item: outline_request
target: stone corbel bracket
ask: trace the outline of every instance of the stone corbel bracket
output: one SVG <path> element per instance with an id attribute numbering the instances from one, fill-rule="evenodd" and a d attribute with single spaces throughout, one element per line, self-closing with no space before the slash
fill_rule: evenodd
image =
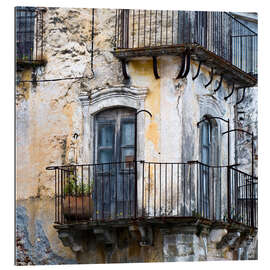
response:
<path id="1" fill-rule="evenodd" d="M 226 247 L 229 247 L 230 249 L 234 249 L 241 236 L 241 233 L 238 231 L 234 232 L 228 232 L 217 245 L 218 250 L 219 249 L 222 249 Z"/>
<path id="2" fill-rule="evenodd" d="M 84 251 L 82 244 L 81 244 L 78 242 L 81 238 L 79 234 L 79 232 L 72 232 L 68 230 L 59 230 L 58 232 L 58 236 L 59 238 L 62 242 L 64 246 L 69 247 L 75 252 Z"/>
<path id="3" fill-rule="evenodd" d="M 246 232 L 242 232 L 241 235 L 238 240 L 235 244 L 235 248 L 245 248 L 249 246 L 251 244 L 255 237 L 255 234 L 253 233 Z"/>
<path id="4" fill-rule="evenodd" d="M 209 239 L 211 243 L 213 243 L 220 246 L 221 242 L 227 234 L 228 233 L 227 229 L 223 228 L 221 229 L 212 229 L 209 235 Z"/>
<path id="5" fill-rule="evenodd" d="M 110 245 L 114 245 L 115 246 L 117 242 L 116 232 L 115 230 L 111 230 L 102 228 L 94 228 L 93 231 L 94 235 L 95 234 L 97 242 L 104 243 L 106 246 L 106 244 Z"/>
<path id="6" fill-rule="evenodd" d="M 132 237 L 135 238 L 136 238 L 136 232 L 138 231 L 140 234 L 141 241 L 139 241 L 140 246 L 152 246 L 153 244 L 153 232 L 152 227 L 148 225 L 149 226 L 140 225 L 138 226 L 129 226 L 129 231 Z"/>

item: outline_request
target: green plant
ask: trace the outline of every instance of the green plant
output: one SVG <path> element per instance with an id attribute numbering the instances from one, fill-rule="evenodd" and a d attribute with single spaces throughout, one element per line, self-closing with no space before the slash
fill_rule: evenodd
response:
<path id="1" fill-rule="evenodd" d="M 192 212 L 192 216 L 194 217 L 201 218 L 202 216 L 202 215 L 194 210 Z"/>
<path id="2" fill-rule="evenodd" d="M 74 173 L 72 173 L 67 177 L 65 179 L 64 194 L 68 196 L 70 195 L 71 196 L 78 195 L 76 196 L 84 195 L 88 195 L 88 194 L 92 193 L 93 187 L 93 181 L 94 183 L 93 179 L 88 186 L 88 183 L 82 183 L 75 177 Z"/>

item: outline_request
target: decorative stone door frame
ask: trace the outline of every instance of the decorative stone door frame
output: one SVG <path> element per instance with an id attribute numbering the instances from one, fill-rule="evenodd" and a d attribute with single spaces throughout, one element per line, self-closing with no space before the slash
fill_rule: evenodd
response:
<path id="1" fill-rule="evenodd" d="M 83 118 L 82 150 L 81 159 L 82 163 L 94 163 L 94 118 L 97 113 L 106 109 L 118 107 L 125 107 L 132 108 L 136 110 L 144 109 L 144 102 L 148 92 L 148 88 L 144 88 L 128 87 L 121 85 L 103 89 L 96 89 L 91 91 L 90 93 L 86 92 L 81 92 L 79 99 L 81 101 Z M 144 160 L 144 143 L 145 117 L 143 114 L 138 118 L 137 149 L 137 160 Z"/>

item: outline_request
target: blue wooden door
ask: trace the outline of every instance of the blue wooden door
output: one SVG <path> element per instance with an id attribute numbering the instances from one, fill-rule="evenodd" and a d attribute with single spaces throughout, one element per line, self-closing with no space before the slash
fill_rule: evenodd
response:
<path id="1" fill-rule="evenodd" d="M 135 183 L 134 172 L 135 149 L 134 147 L 135 131 L 134 127 L 135 123 L 135 114 L 133 110 L 122 108 L 118 108 L 116 109 L 103 111 L 96 116 L 95 133 L 96 138 L 95 139 L 96 146 L 95 157 L 96 168 L 95 177 L 95 203 L 96 207 L 95 211 L 97 219 L 110 219 L 130 217 L 134 214 Z"/>

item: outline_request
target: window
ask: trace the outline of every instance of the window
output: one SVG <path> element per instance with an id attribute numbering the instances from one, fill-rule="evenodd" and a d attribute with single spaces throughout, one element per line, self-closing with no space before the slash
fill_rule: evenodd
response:
<path id="1" fill-rule="evenodd" d="M 116 162 L 130 162 L 135 160 L 134 154 L 135 152 L 134 141 L 135 143 L 135 111 L 130 109 L 118 108 L 119 109 L 107 110 L 102 112 L 97 115 L 95 119 L 96 123 L 95 127 L 96 129 L 95 133 L 96 137 L 96 153 L 95 160 L 97 163 Z"/>
<path id="2" fill-rule="evenodd" d="M 34 47 L 34 40 L 35 18 L 35 10 L 34 8 L 26 7 L 17 7 L 16 10 L 16 53 L 17 59 L 26 60 L 32 60 L 32 55 Z"/>
<path id="3" fill-rule="evenodd" d="M 16 7 L 15 11 L 16 17 L 15 23 L 16 27 L 16 60 L 22 62 L 26 62 L 39 60 L 39 61 L 43 60 L 43 12 L 46 10 L 41 8 L 27 7 Z"/>
<path id="4" fill-rule="evenodd" d="M 203 118 L 206 120 L 201 123 L 201 127 L 200 134 L 201 132 L 200 144 L 201 162 L 203 163 L 200 168 L 200 199 L 203 215 L 206 217 L 210 217 L 210 215 L 215 214 L 215 216 L 220 216 L 220 207 L 221 186 L 220 173 L 219 168 L 211 166 L 219 166 L 219 146 L 218 125 L 214 119 L 209 119 L 212 117 L 207 115 Z M 216 211 L 214 214 L 211 210 L 214 206 L 211 206 L 210 198 L 210 194 L 214 192 L 215 202 L 214 202 Z"/>

